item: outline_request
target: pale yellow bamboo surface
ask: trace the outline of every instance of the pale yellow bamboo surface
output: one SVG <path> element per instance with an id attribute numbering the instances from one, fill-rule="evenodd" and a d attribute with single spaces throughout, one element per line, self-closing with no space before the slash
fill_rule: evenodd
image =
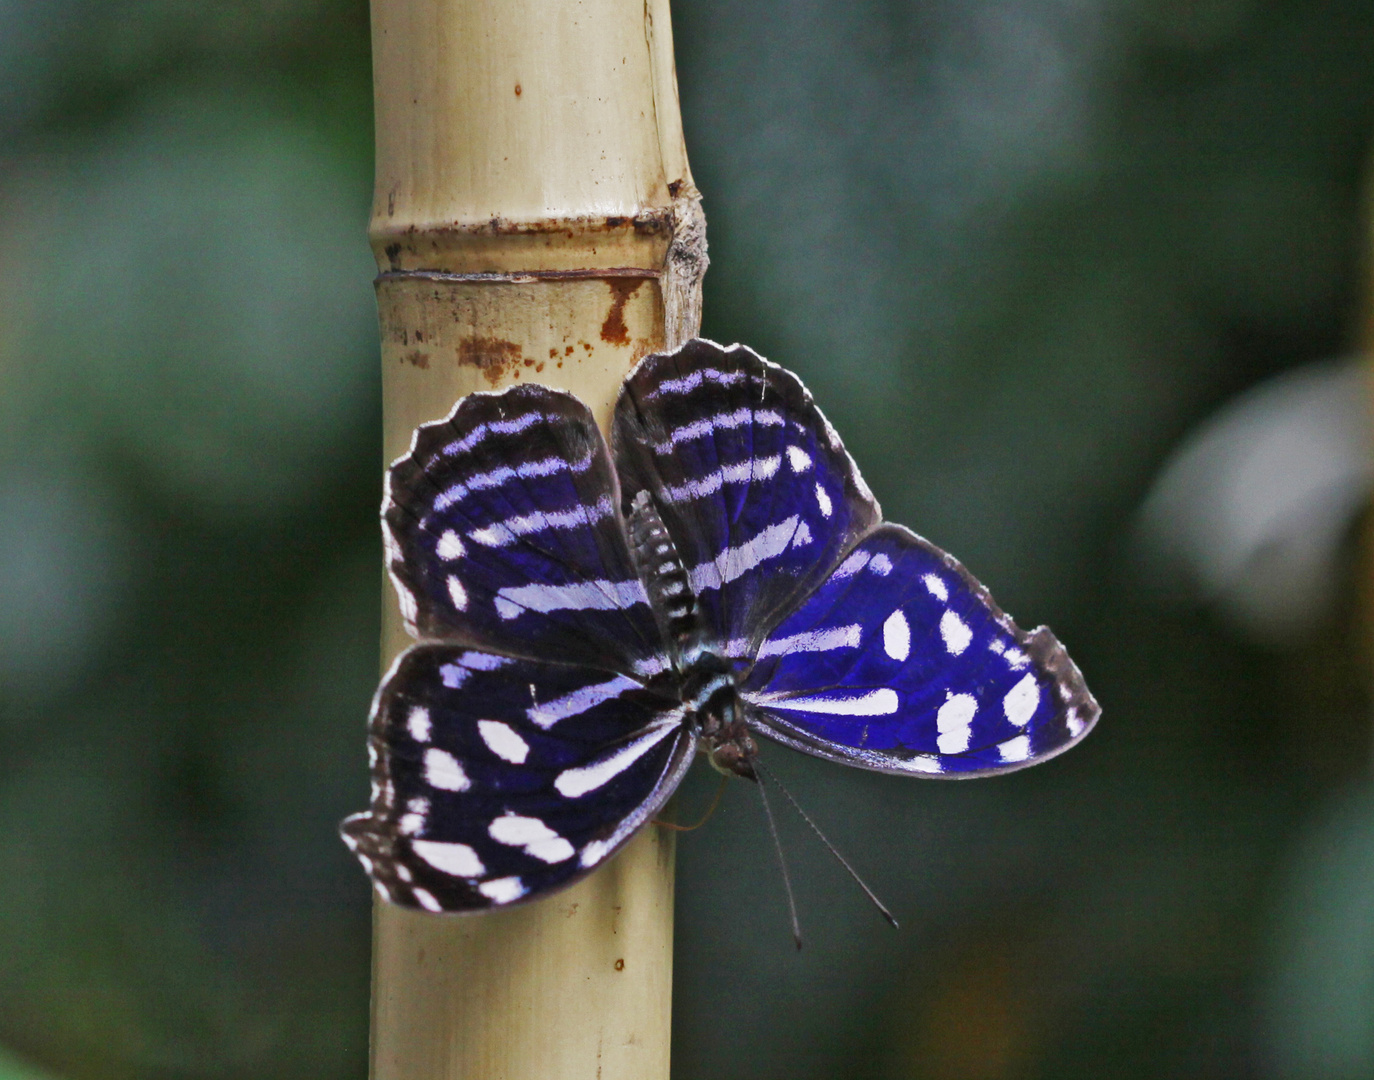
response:
<path id="1" fill-rule="evenodd" d="M 371 234 L 378 261 L 386 461 L 404 453 L 415 425 L 443 416 L 463 394 L 531 380 L 567 388 L 589 402 L 604 427 L 623 374 L 642 355 L 695 330 L 705 249 L 682 137 L 665 0 L 372 0 L 378 169 Z M 671 997 L 673 852 L 671 836 L 649 826 L 605 869 L 546 900 L 494 914 L 443 917 L 412 913 L 378 901 L 374 921 L 372 1073 L 379 1080 L 667 1080 Z M 407 643 L 389 585 L 386 589 L 383 665 Z"/>

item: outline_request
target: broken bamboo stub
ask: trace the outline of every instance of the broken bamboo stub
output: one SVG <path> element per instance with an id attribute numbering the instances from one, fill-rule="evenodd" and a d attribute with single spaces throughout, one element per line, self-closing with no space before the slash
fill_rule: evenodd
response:
<path id="1" fill-rule="evenodd" d="M 704 220 L 686 160 L 677 95 L 667 0 L 589 0 L 567 5 L 518 0 L 372 0 L 377 162 L 371 239 L 380 269 L 377 292 L 382 345 L 386 461 L 404 453 L 415 425 L 441 417 L 465 394 L 531 380 L 566 389 L 585 400 L 605 427 L 622 377 L 643 354 L 680 343 L 697 331 L 705 256 Z M 554 1078 L 665 1080 L 668 1075 L 672 961 L 673 851 L 671 835 L 649 826 L 605 867 L 565 892 L 513 909 L 481 915 L 431 916 L 376 902 L 374 921 L 372 1075 L 379 1080 L 550 1080 Z M 408 643 L 389 585 L 385 603 L 383 666 Z"/>

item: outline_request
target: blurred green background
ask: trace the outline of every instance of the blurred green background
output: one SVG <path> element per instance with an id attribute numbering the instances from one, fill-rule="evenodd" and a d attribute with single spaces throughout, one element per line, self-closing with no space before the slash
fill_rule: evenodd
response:
<path id="1" fill-rule="evenodd" d="M 674 1061 L 679 1078 L 1374 1078 L 1374 800 L 1359 569 L 1347 513 L 1325 563 L 1334 600 L 1295 624 L 1246 622 L 1196 589 L 1162 589 L 1144 568 L 1136 513 L 1172 453 L 1222 405 L 1261 380 L 1352 350 L 1362 316 L 1366 153 L 1374 123 L 1374 5 L 1222 0 L 676 0 L 678 67 L 692 165 L 706 198 L 712 254 L 704 333 L 749 344 L 803 375 L 846 440 L 888 513 L 961 556 L 1025 626 L 1048 622 L 1071 648 L 1106 712 L 1094 736 L 1053 764 L 994 781 L 942 785 L 866 775 L 777 752 L 775 766 L 904 923 L 894 934 L 794 821 L 784 821 L 808 946 L 792 951 L 774 858 L 756 802 L 737 784 L 710 826 L 681 840 Z M 380 468 L 378 363 L 365 226 L 372 177 L 367 6 L 358 0 L 0 0 L 0 988 L 0 1078 L 362 1078 L 366 1072 L 370 893 L 334 830 L 367 796 L 362 724 L 377 672 Z M 684 811 L 710 798 L 710 777 L 694 775 L 681 797 Z"/>

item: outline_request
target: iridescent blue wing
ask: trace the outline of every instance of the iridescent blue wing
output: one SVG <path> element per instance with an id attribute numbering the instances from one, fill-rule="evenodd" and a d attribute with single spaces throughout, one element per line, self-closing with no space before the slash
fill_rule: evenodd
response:
<path id="1" fill-rule="evenodd" d="M 974 776 L 1020 768 L 1058 754 L 1082 738 L 1096 722 L 1100 711 L 1067 653 L 1046 627 L 1023 633 L 994 603 L 987 591 L 956 560 L 900 526 L 884 525 L 863 540 L 828 579 L 768 635 L 743 686 L 743 696 L 759 710 L 752 724 L 763 733 L 790 746 L 832 760 L 891 773 Z"/>
<path id="2" fill-rule="evenodd" d="M 612 444 L 627 507 L 638 491 L 649 491 L 687 569 L 701 621 L 719 649 L 738 660 L 748 658 L 774 623 L 823 581 L 849 547 L 880 520 L 880 511 L 837 435 L 795 376 L 740 345 L 725 349 L 708 341 L 693 340 L 674 352 L 647 357 L 627 378 L 616 407 Z"/>
<path id="3" fill-rule="evenodd" d="M 370 810 L 346 819 L 342 832 L 384 898 L 409 907 L 448 912 L 504 906 L 571 883 L 609 858 L 670 796 L 690 763 L 694 748 L 680 703 L 654 695 L 633 678 L 603 669 L 512 658 L 441 643 L 421 643 L 403 653 L 379 689 L 370 724 L 373 792 Z"/>
<path id="4" fill-rule="evenodd" d="M 617 481 L 606 446 L 586 406 L 570 395 L 533 384 L 502 392 L 473 394 L 461 401 L 446 420 L 417 428 L 410 452 L 391 466 L 383 512 L 388 564 L 409 630 L 418 637 L 454 640 L 493 651 L 592 665 L 651 676 L 668 665 L 663 644 L 628 548 Z"/>

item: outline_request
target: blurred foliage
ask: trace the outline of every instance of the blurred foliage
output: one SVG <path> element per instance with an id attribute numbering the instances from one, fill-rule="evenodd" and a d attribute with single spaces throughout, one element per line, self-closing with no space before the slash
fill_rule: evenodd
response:
<path id="1" fill-rule="evenodd" d="M 776 766 L 904 922 L 895 935 L 794 823 L 785 823 L 808 945 L 793 953 L 762 816 L 739 784 L 714 822 L 681 841 L 674 1067 L 682 1078 L 1374 1077 L 1369 714 L 1353 559 L 1341 609 L 1311 636 L 1259 647 L 1200 611 L 1159 608 L 1122 554 L 1130 517 L 1164 457 L 1187 429 L 1259 378 L 1348 349 L 1360 309 L 1365 154 L 1374 113 L 1374 8 L 1356 3 L 1004 0 L 970 6 L 948 0 L 679 0 L 674 14 L 688 142 L 712 227 L 706 333 L 751 344 L 803 374 L 848 442 L 889 514 L 959 554 L 1025 624 L 1052 623 L 1106 707 L 1102 727 L 1067 758 L 995 782 L 923 785 L 783 756 Z M 361 731 L 377 668 L 379 415 L 367 245 L 371 118 L 366 6 L 358 0 L 56 0 L 42 5 L 0 0 L 0 737 L 0 1041 L 55 1076 L 83 1078 L 363 1077 L 367 1067 L 368 896 L 333 827 L 367 796 Z M 684 808 L 710 798 L 701 775 L 682 792 Z"/>

